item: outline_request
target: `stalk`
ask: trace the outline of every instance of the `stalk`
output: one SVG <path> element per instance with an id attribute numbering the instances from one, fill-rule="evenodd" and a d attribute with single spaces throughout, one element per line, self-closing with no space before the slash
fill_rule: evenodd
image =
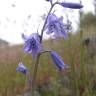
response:
<path id="1" fill-rule="evenodd" d="M 32 82 L 32 96 L 35 96 L 35 93 L 34 95 L 35 91 L 35 86 L 37 73 L 38 66 L 39 62 L 40 54 L 38 54 L 36 59 L 36 63 L 35 63 L 33 75 Z"/>
<path id="2" fill-rule="evenodd" d="M 35 96 L 35 83 L 38 69 L 39 59 L 40 61 L 40 56 L 42 52 L 41 53 L 37 55 L 36 60 L 36 62 L 34 68 L 32 79 L 32 96 Z M 58 3 L 56 2 L 53 4 L 51 4 L 51 7 L 45 20 L 42 30 L 41 30 L 40 43 L 42 43 L 43 35 L 44 31 L 47 21 L 48 17 L 52 10 L 55 4 L 56 5 Z M 43 53 L 45 53 L 44 51 Z M 48 52 L 49 52 L 49 51 L 48 50 Z"/>
<path id="3" fill-rule="evenodd" d="M 80 94 L 83 95 L 83 93 L 85 93 L 86 96 L 91 96 L 92 94 L 91 84 L 89 80 L 90 80 L 88 75 L 87 68 L 84 58 L 85 58 L 84 49 L 84 47 L 81 43 L 80 48 L 80 60 L 81 58 L 80 62 L 81 60 L 80 66 L 81 64 L 80 68 L 81 74 L 80 73 L 81 77 L 82 82 L 81 80 L 82 86 L 80 86 L 84 88 L 84 92 L 83 92 Z M 82 41 L 83 35 L 83 30 L 81 30 L 80 33 L 80 38 Z M 88 92 L 86 92 L 87 89 Z"/>
<path id="4" fill-rule="evenodd" d="M 80 96 L 79 92 L 78 83 L 76 75 L 76 70 L 74 62 L 74 56 L 73 58 L 74 55 L 73 54 L 75 53 L 71 52 L 70 53 L 70 57 L 71 71 L 71 84 L 72 92 L 72 96 Z M 70 51 L 72 47 L 71 39 L 71 35 L 69 41 Z"/>
<path id="5" fill-rule="evenodd" d="M 42 43 L 43 34 L 47 21 L 48 17 L 52 10 L 55 5 L 59 3 L 55 2 L 52 6 L 51 4 L 51 7 L 49 11 L 45 21 L 43 27 L 41 31 L 41 34 L 40 43 Z"/>

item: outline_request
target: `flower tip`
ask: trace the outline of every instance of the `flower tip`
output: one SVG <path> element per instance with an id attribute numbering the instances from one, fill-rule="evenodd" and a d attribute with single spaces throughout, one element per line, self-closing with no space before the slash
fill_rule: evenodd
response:
<path id="1" fill-rule="evenodd" d="M 82 8 L 85 6 L 81 5 L 81 9 Z"/>
<path id="2" fill-rule="evenodd" d="M 52 0 L 46 0 L 44 1 L 51 2 L 52 2 Z"/>
<path id="3" fill-rule="evenodd" d="M 26 40 L 27 39 L 27 35 L 26 37 L 24 33 L 21 33 L 21 36 L 23 40 Z"/>
<path id="4" fill-rule="evenodd" d="M 25 37 L 24 33 L 21 33 L 21 37 L 24 38 Z"/>

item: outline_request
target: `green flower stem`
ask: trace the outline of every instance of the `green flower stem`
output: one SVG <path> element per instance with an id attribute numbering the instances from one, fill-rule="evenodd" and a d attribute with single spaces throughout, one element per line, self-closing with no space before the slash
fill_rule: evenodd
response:
<path id="1" fill-rule="evenodd" d="M 32 82 L 32 96 L 35 96 L 34 92 L 35 93 L 34 89 L 35 91 L 35 84 L 37 73 L 38 66 L 40 58 L 39 60 L 40 56 L 40 54 L 38 54 L 36 59 L 36 63 L 35 63 L 33 75 Z"/>
<path id="2" fill-rule="evenodd" d="M 76 75 L 76 68 L 74 63 L 74 59 L 73 54 L 75 54 L 71 51 L 70 53 L 70 57 L 69 61 L 70 59 L 71 69 L 71 84 L 72 92 L 72 96 L 80 96 L 79 93 L 78 83 Z M 69 41 L 69 45 L 70 51 L 72 48 L 71 36 L 68 38 L 70 38 Z"/>
<path id="3" fill-rule="evenodd" d="M 39 54 L 38 54 L 34 68 L 35 69 L 33 74 L 32 85 L 32 96 L 34 96 L 34 91 L 36 78 L 37 72 L 39 62 L 40 58 L 39 60 L 41 54 L 49 52 L 51 52 L 51 50 L 47 50 L 43 51 Z"/>
<path id="4" fill-rule="evenodd" d="M 45 50 L 43 51 L 39 54 L 48 53 L 46 52 L 51 52 L 53 50 Z"/>
<path id="5" fill-rule="evenodd" d="M 82 85 L 86 92 L 87 89 L 89 91 L 84 93 L 86 94 L 84 95 L 88 96 L 91 96 L 92 94 L 91 86 L 89 76 L 88 75 L 86 63 L 84 62 L 85 60 L 84 61 L 85 56 L 84 51 L 84 46 L 81 44 L 80 52 L 81 50 L 80 54 L 81 52 L 80 56 L 81 54 L 81 61 L 80 59 L 81 63 L 80 66 L 81 64 L 80 68 L 81 66 L 81 75 Z M 83 30 L 80 31 L 80 37 L 82 41 L 83 35 Z"/>
<path id="6" fill-rule="evenodd" d="M 34 68 L 32 79 L 32 96 L 35 96 L 35 93 L 34 95 L 35 91 L 35 83 L 37 74 L 38 66 L 40 58 L 41 53 L 37 55 L 36 62 Z M 55 4 L 56 6 L 57 2 L 53 4 L 52 4 L 47 16 L 42 29 L 41 31 L 40 42 L 41 44 L 42 42 L 42 40 L 44 31 L 47 21 L 48 17 L 52 10 Z M 43 51 L 44 54 L 46 52 L 44 51 Z M 48 52 L 50 51 L 45 51 L 47 52 Z"/>
<path id="7" fill-rule="evenodd" d="M 42 43 L 43 34 L 47 21 L 48 17 L 52 10 L 55 5 L 59 3 L 58 2 L 54 2 L 56 3 L 52 4 L 47 16 L 42 29 L 41 32 L 40 44 L 41 43 Z"/>

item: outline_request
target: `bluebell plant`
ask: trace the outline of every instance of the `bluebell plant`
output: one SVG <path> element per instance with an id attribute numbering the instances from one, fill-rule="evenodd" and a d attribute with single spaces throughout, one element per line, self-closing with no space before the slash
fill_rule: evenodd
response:
<path id="1" fill-rule="evenodd" d="M 30 78 L 30 73 L 28 69 L 29 68 L 25 68 L 27 67 L 21 62 L 19 62 L 18 67 L 17 65 L 16 71 L 20 73 L 20 72 L 26 76 L 28 77 L 29 84 L 30 83 L 32 83 L 31 76 Z"/>
<path id="2" fill-rule="evenodd" d="M 22 33 L 22 37 L 24 41 L 25 42 L 24 47 L 23 49 L 25 53 L 31 53 L 33 57 L 34 57 L 36 61 L 33 72 L 32 83 L 32 96 L 34 96 L 35 84 L 36 78 L 38 67 L 39 62 L 41 54 L 49 52 L 53 60 L 55 65 L 56 65 L 59 70 L 59 71 L 64 70 L 67 68 L 70 68 L 67 63 L 66 65 L 61 58 L 57 53 L 56 51 L 52 50 L 47 50 L 42 47 L 42 43 L 43 35 L 44 31 L 47 35 L 53 34 L 52 35 L 55 39 L 63 37 L 66 40 L 68 37 L 68 32 L 71 26 L 72 25 L 68 23 L 64 23 L 63 20 L 63 16 L 60 17 L 56 16 L 56 14 L 52 11 L 54 6 L 57 5 L 59 5 L 65 8 L 78 9 L 82 8 L 83 6 L 81 4 L 77 3 L 69 2 L 64 2 L 66 1 L 61 2 L 58 0 L 55 2 L 52 1 L 54 0 L 47 0 L 45 1 L 49 2 L 51 6 L 47 15 L 43 26 L 41 30 L 41 34 L 38 34 L 38 32 L 34 33 L 30 34 L 32 35 L 27 36 L 23 34 Z M 27 70 L 25 66 L 21 63 L 20 63 L 17 68 L 18 73 L 19 72 L 23 72 L 21 73 L 26 74 Z"/>

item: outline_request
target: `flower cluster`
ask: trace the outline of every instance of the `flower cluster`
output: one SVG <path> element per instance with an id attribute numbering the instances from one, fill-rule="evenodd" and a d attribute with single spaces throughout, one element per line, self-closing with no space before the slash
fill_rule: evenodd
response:
<path id="1" fill-rule="evenodd" d="M 57 4 L 61 6 L 66 8 L 79 9 L 83 7 L 82 5 L 77 3 L 61 2 L 57 1 L 53 3 L 53 0 L 45 0 L 49 2 L 50 2 L 51 6 L 50 11 L 49 11 L 46 19 L 42 29 L 41 31 L 41 35 L 40 35 L 37 33 L 32 33 L 31 35 L 27 36 L 23 34 L 22 33 L 22 37 L 24 41 L 25 42 L 24 47 L 23 49 L 25 53 L 31 53 L 34 58 L 36 58 L 37 61 L 36 61 L 38 64 L 40 55 L 46 52 L 50 52 L 50 54 L 53 60 L 55 65 L 56 65 L 59 70 L 63 70 L 67 68 L 69 68 L 69 66 L 63 62 L 63 61 L 59 55 L 57 54 L 58 53 L 52 50 L 48 51 L 43 48 L 42 45 L 43 34 L 44 32 L 48 35 L 51 35 L 49 34 L 53 35 L 54 38 L 59 38 L 63 37 L 66 40 L 68 37 L 68 31 L 70 30 L 71 26 L 71 24 L 67 23 L 69 24 L 65 24 L 63 21 L 63 16 L 59 17 L 55 15 L 57 14 L 53 13 L 52 12 L 53 7 Z M 22 61 L 21 64 L 20 62 L 16 70 L 19 72 L 23 72 L 21 73 L 25 74 L 27 73 L 27 68 L 23 65 Z M 35 77 L 34 75 L 33 77 Z"/>

